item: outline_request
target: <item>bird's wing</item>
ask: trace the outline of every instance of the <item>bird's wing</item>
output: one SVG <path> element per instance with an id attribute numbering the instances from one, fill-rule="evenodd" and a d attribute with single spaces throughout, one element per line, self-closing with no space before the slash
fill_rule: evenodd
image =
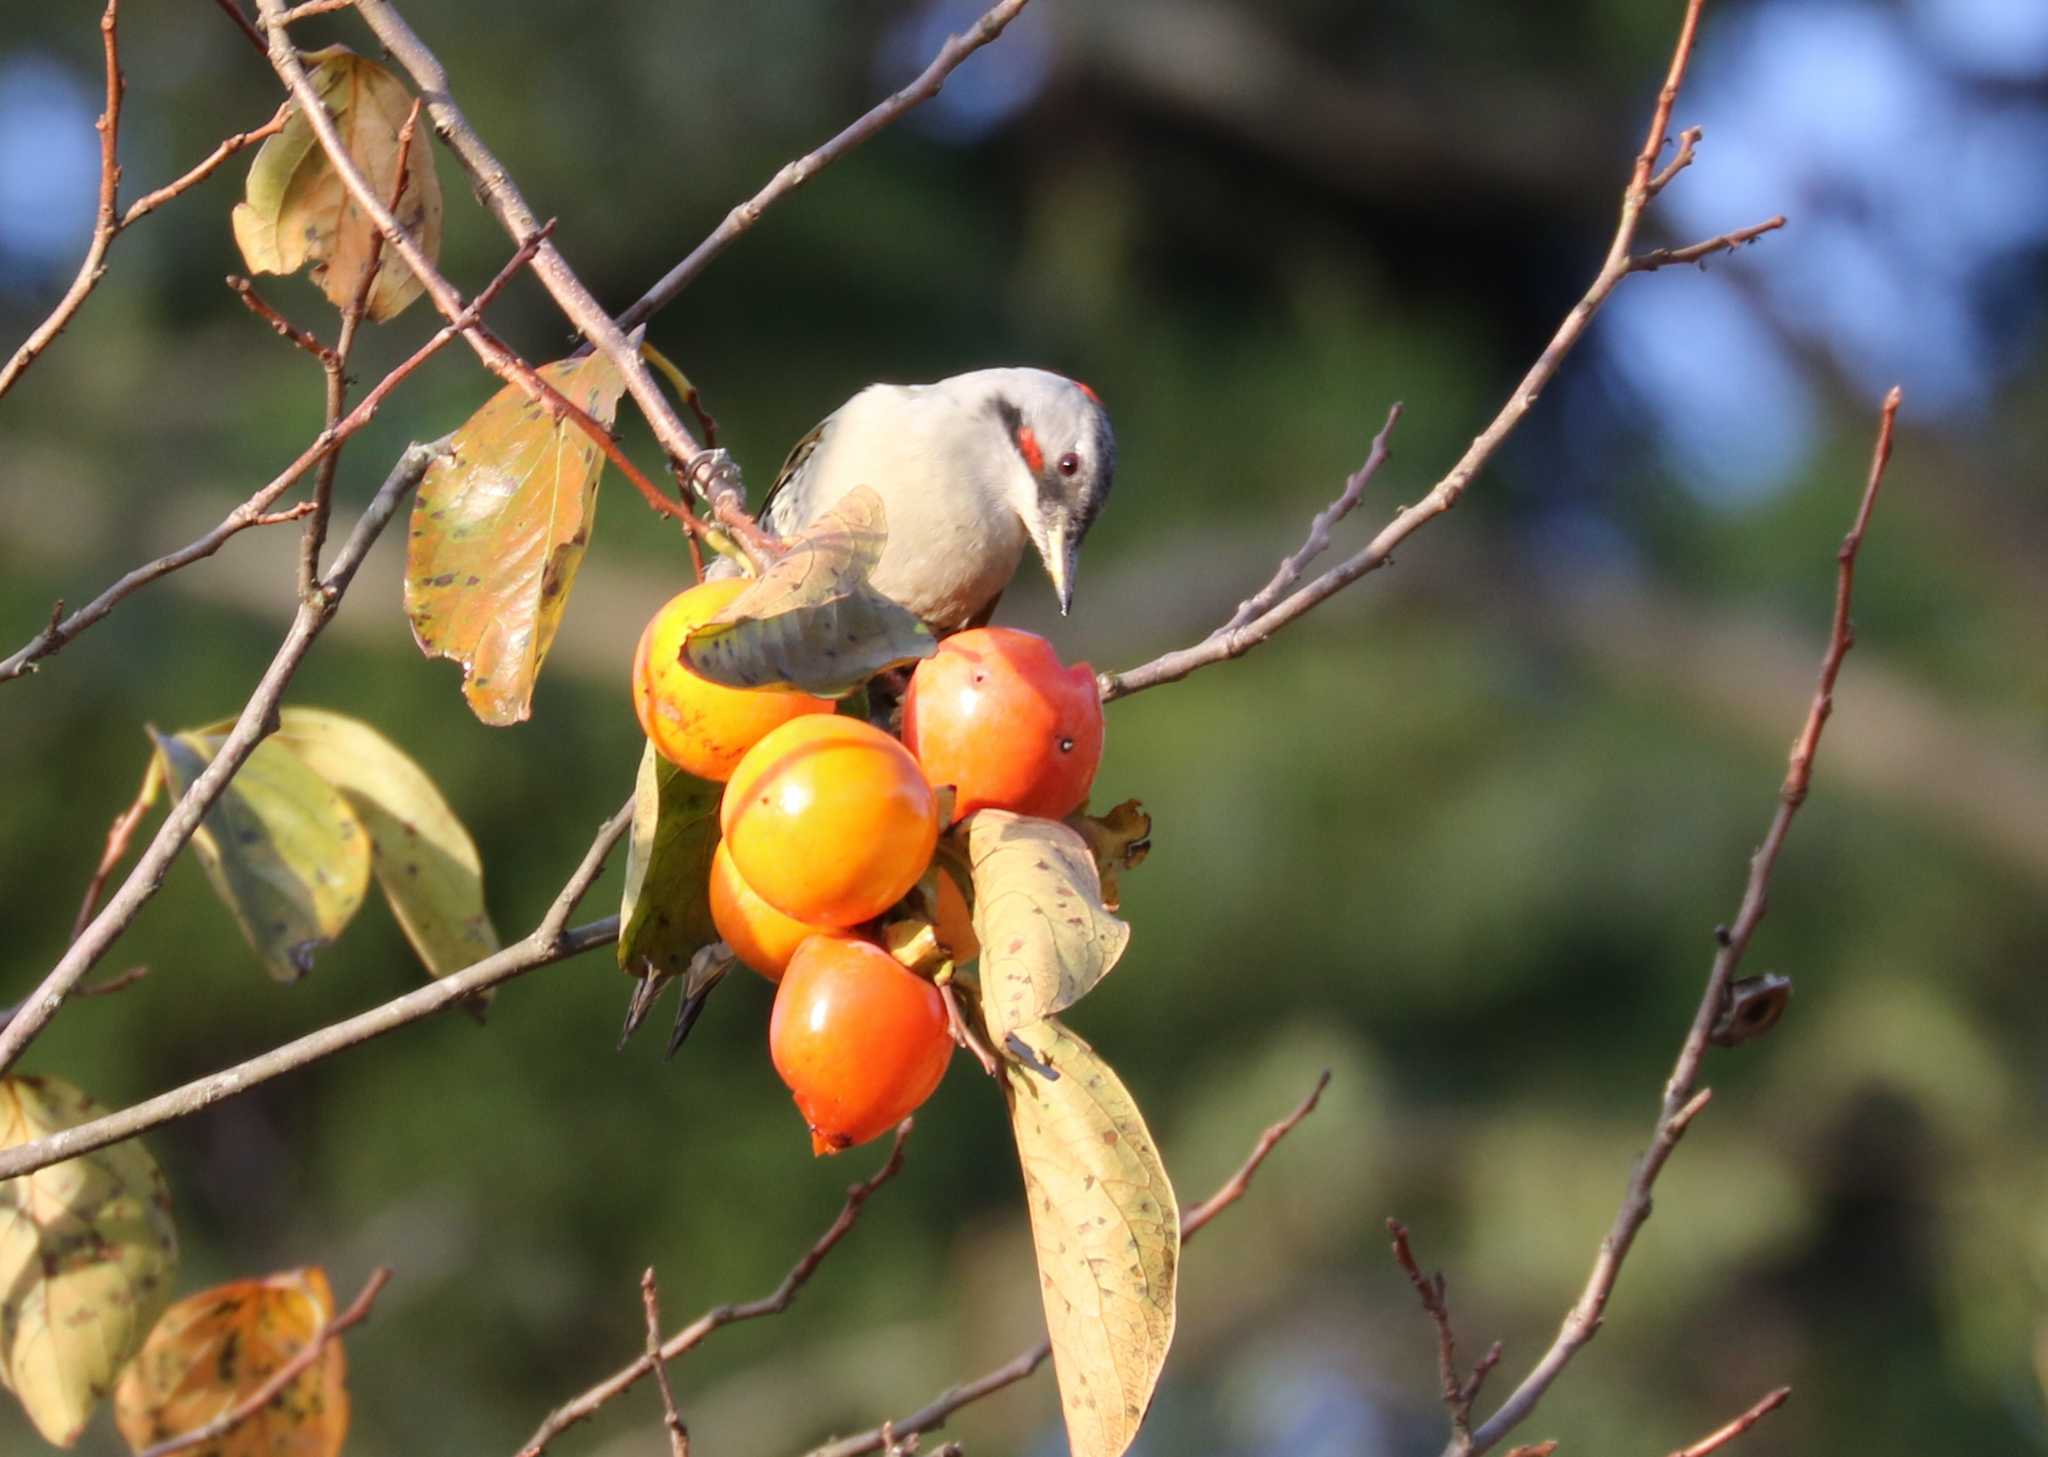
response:
<path id="1" fill-rule="evenodd" d="M 793 508 L 800 504 L 795 498 L 796 492 L 784 490 L 801 476 L 834 422 L 835 416 L 829 416 L 799 439 L 791 449 L 769 489 L 762 499 L 756 518 L 779 534 L 785 534 L 803 523 L 789 518 Z"/>

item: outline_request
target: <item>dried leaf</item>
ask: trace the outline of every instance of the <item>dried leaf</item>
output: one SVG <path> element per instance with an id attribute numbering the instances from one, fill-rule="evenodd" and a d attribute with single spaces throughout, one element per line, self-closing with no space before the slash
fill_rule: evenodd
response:
<path id="1" fill-rule="evenodd" d="M 201 822 L 192 839 L 206 874 L 274 978 L 291 983 L 311 970 L 315 954 L 337 936 L 362 903 L 370 878 L 371 844 L 358 817 L 343 796 L 281 744 L 267 740 L 257 746 Z M 223 738 L 203 730 L 164 735 L 150 731 L 172 792 L 182 795 L 217 753 Z"/>
<path id="2" fill-rule="evenodd" d="M 412 514 L 403 602 L 417 642 L 427 656 L 450 658 L 464 667 L 464 695 L 481 721 L 501 727 L 530 717 L 533 686 L 558 628 L 591 534 L 604 455 L 571 419 L 556 419 L 515 384 L 501 390 L 453 434 L 448 452 L 435 461 L 422 480 Z M 625 385 L 622 376 L 601 353 L 543 366 L 540 375 L 607 429 Z"/>
<path id="3" fill-rule="evenodd" d="M 323 709 L 284 709 L 275 739 L 348 800 L 369 836 L 374 874 L 400 925 L 430 974 L 440 976 L 467 966 L 499 950 L 500 942 L 484 905 L 480 857 L 471 837 L 423 768 L 369 725 Z"/>
<path id="4" fill-rule="evenodd" d="M 183 1299 L 164 1312 L 115 1392 L 115 1418 L 123 1435 L 135 1452 L 198 1429 L 236 1407 L 302 1350 L 333 1316 L 332 1294 L 324 1270 L 310 1266 L 261 1279 L 231 1282 Z M 187 1457 L 336 1457 L 346 1436 L 350 1414 L 342 1343 L 329 1339 L 318 1357 L 269 1402 L 218 1439 L 191 1448 Z"/>
<path id="5" fill-rule="evenodd" d="M 914 614 L 874 590 L 868 580 L 886 541 L 886 515 L 879 496 L 867 486 L 849 492 L 811 526 L 790 539 L 789 548 L 744 593 L 684 640 L 682 661 L 708 680 L 742 688 L 786 686 L 827 697 L 844 697 L 885 669 L 915 661 L 936 651 L 936 640 Z"/>
<path id="6" fill-rule="evenodd" d="M 1100 879 L 1103 905 L 1112 912 L 1120 906 L 1119 874 L 1123 871 L 1136 868 L 1146 858 L 1151 848 L 1152 819 L 1137 799 L 1122 802 L 1100 817 L 1082 813 L 1069 816 L 1065 822 L 1079 833 L 1087 843 L 1096 863 Z"/>
<path id="7" fill-rule="evenodd" d="M 621 967 L 638 976 L 650 966 L 664 978 L 684 973 L 699 950 L 719 939 L 709 907 L 709 868 L 718 843 L 721 785 L 697 779 L 656 753 L 650 743 L 644 752 L 636 782 L 617 954 Z"/>
<path id="8" fill-rule="evenodd" d="M 379 230 L 348 192 L 302 112 L 295 108 L 282 131 L 265 141 L 251 165 L 244 197 L 230 216 L 236 241 L 251 271 L 290 274 L 312 260 L 312 276 L 338 309 L 351 306 L 375 257 L 376 278 L 367 299 L 367 316 L 378 323 L 398 315 L 422 290 L 422 284 L 392 248 L 374 246 Z M 307 55 L 313 87 L 331 116 L 353 162 L 381 201 L 390 201 L 397 176 L 399 135 L 414 98 L 386 68 L 336 45 Z M 406 181 L 393 214 L 430 260 L 439 260 L 443 205 L 427 128 L 418 128 L 407 154 Z"/>
<path id="9" fill-rule="evenodd" d="M 178 1250 L 165 1181 L 153 1158 L 132 1139 L 0 1183 L 0 1378 L 18 1397 L 44 1439 L 67 1448 L 77 1440 L 97 1400 L 113 1386 L 117 1372 L 139 1345 L 168 1292 Z M 55 1077 L 10 1077 L 0 1081 L 0 1146 L 11 1148 L 103 1115 L 106 1110 L 78 1089 Z"/>
<path id="10" fill-rule="evenodd" d="M 1180 1235 L 1178 1206 L 1156 1147 L 1128 1091 L 1091 1047 L 1053 1019 L 1015 1032 L 1036 1058 L 1058 1075 L 1054 1080 L 1012 1064 L 1006 1068 L 1004 1083 L 1022 1168 L 1045 1309 L 1072 1457 L 1119 1457 L 1130 1446 L 1148 1408 L 1174 1332 Z"/>
<path id="11" fill-rule="evenodd" d="M 986 808 L 965 820 L 965 833 L 974 886 L 974 929 L 981 946 L 981 983 L 985 1014 L 993 1040 L 1000 1043 L 1010 1032 L 1064 1010 L 1092 989 L 1115 964 L 1129 943 L 1131 928 L 1105 911 L 1098 872 L 1087 842 L 1067 824 Z"/>

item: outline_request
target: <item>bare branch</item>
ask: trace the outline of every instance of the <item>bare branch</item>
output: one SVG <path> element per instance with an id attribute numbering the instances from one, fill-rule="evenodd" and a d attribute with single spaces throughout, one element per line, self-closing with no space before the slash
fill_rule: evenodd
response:
<path id="1" fill-rule="evenodd" d="M 671 1457 L 689 1457 L 690 1443 L 687 1427 L 680 1414 L 661 1353 L 661 1321 L 654 1267 L 649 1266 L 643 1274 L 641 1283 L 646 1330 L 646 1356 L 651 1363 L 664 1408 L 664 1422 L 669 1438 Z"/>
<path id="2" fill-rule="evenodd" d="M 630 796 L 623 806 L 601 826 L 595 839 L 534 932 L 534 939 L 544 945 L 554 943 L 562 937 L 569 917 L 601 873 L 608 855 L 631 825 L 635 804 Z"/>
<path id="3" fill-rule="evenodd" d="M 773 1293 L 748 1303 L 715 1307 L 631 1364 L 552 1412 L 520 1451 L 519 1457 L 537 1457 L 562 1432 L 588 1417 L 649 1374 L 698 1345 L 721 1326 L 783 1313 L 836 1245 L 851 1231 L 868 1199 L 900 1171 L 913 1120 L 906 1119 L 897 1126 L 888 1159 L 869 1179 L 849 1187 L 845 1202 L 834 1221 L 788 1273 Z"/>
<path id="4" fill-rule="evenodd" d="M 82 934 L 92 915 L 111 872 L 126 855 L 136 828 L 162 789 L 161 772 L 156 759 L 152 754 L 135 798 L 109 825 L 102 857 L 89 881 L 69 937 L 73 942 Z"/>
<path id="5" fill-rule="evenodd" d="M 167 1457 L 218 1440 L 267 1407 L 318 1360 L 329 1343 L 368 1317 L 377 1296 L 393 1275 L 388 1267 L 377 1266 L 360 1292 L 345 1310 L 322 1325 L 292 1357 L 280 1366 L 248 1396 L 214 1419 L 142 1451 L 136 1457 Z"/>
<path id="6" fill-rule="evenodd" d="M 886 1450 L 892 1441 L 939 1428 L 957 1411 L 1032 1375 L 1051 1355 L 1050 1339 L 1044 1339 L 973 1381 L 951 1388 L 915 1412 L 860 1433 L 837 1439 L 814 1448 L 805 1457 L 854 1457 Z M 1314 1111 L 1331 1075 L 1325 1070 L 1305 1099 L 1283 1118 L 1264 1130 L 1244 1162 L 1208 1199 L 1182 1213 L 1181 1238 L 1183 1249 L 1208 1223 L 1243 1196 L 1257 1172 L 1279 1143 Z M 530 1451 L 519 1457 L 535 1457 Z"/>
<path id="7" fill-rule="evenodd" d="M 335 356 L 335 351 L 320 341 L 313 333 L 294 324 L 259 295 L 251 278 L 230 274 L 225 281 L 247 309 L 268 324 L 272 331 L 311 356 L 325 367 Z"/>
<path id="8" fill-rule="evenodd" d="M 254 26 L 240 7 L 239 0 L 216 0 L 217 7 L 225 13 L 254 48 L 259 56 L 267 57 L 267 45 L 261 34 Z"/>
<path id="9" fill-rule="evenodd" d="M 317 16 L 352 8 L 356 0 L 304 0 L 293 6 L 280 17 L 281 23 L 288 25 Z"/>
<path id="10" fill-rule="evenodd" d="M 1759 223 L 1678 249 L 1658 249 L 1629 259 L 1629 269 L 1633 272 L 1647 272 L 1677 264 L 1694 263 L 1719 252 L 1728 252 L 1753 242 L 1764 234 L 1785 227 L 1786 217 L 1778 215 Z"/>
<path id="11" fill-rule="evenodd" d="M 228 514 L 219 525 L 188 545 L 130 571 L 83 608 L 61 621 L 54 621 L 22 648 L 0 663 L 0 683 L 23 675 L 107 614 L 121 600 L 159 578 L 214 553 L 228 539 L 243 530 L 293 517 L 267 517 L 267 507 L 340 443 L 368 423 L 391 392 L 425 362 L 475 322 L 513 276 L 532 259 L 534 244 L 530 243 L 518 251 L 464 311 L 382 379 L 340 423 L 324 431 L 283 472 Z"/>
<path id="12" fill-rule="evenodd" d="M 206 180 L 224 163 L 238 152 L 281 131 L 289 118 L 290 104 L 280 105 L 269 121 L 257 128 L 227 137 L 203 160 L 174 181 L 138 199 L 122 215 L 119 227 L 124 230 L 149 213 Z"/>
<path id="13" fill-rule="evenodd" d="M 1398 1220 L 1388 1219 L 1387 1226 L 1392 1242 L 1394 1257 L 1416 1291 L 1424 1311 L 1436 1329 L 1441 1396 L 1448 1412 L 1454 1435 L 1464 1438 L 1469 1431 L 1470 1412 L 1489 1372 L 1500 1363 L 1504 1347 L 1496 1341 L 1476 1364 L 1469 1378 L 1459 1376 L 1455 1338 L 1447 1302 L 1447 1283 L 1441 1272 L 1425 1277 L 1413 1254 L 1407 1230 Z"/>
<path id="14" fill-rule="evenodd" d="M 1816 691 L 1803 726 L 1794 741 L 1777 808 L 1766 835 L 1752 859 L 1740 907 L 1732 925 L 1716 934 L 1717 950 L 1703 994 L 1668 1081 L 1652 1140 L 1631 1176 L 1623 1200 L 1603 1240 L 1586 1283 L 1550 1348 L 1502 1405 L 1465 1443 L 1454 1438 L 1444 1449 L 1444 1457 L 1474 1457 L 1492 1447 L 1530 1413 L 1575 1354 L 1597 1334 L 1622 1265 L 1638 1232 L 1650 1216 L 1652 1187 L 1678 1141 L 1712 1094 L 1697 1085 L 1701 1065 L 1736 971 L 1767 908 L 1770 879 L 1793 818 L 1806 797 L 1821 731 L 1832 710 L 1834 686 L 1854 636 L 1850 616 L 1855 561 L 1889 461 L 1901 391 L 1894 387 L 1884 402 L 1871 467 L 1853 523 L 1839 548 L 1836 598 L 1829 642 L 1821 664 Z"/>
<path id="15" fill-rule="evenodd" d="M 1772 1391 L 1739 1416 L 1698 1441 L 1672 1453 L 1670 1457 L 1707 1457 L 1725 1447 L 1757 1424 L 1765 1416 L 1784 1404 L 1791 1394 L 1791 1387 L 1781 1387 Z"/>
<path id="16" fill-rule="evenodd" d="M 757 194 L 735 207 L 709 236 L 617 319 L 619 328 L 630 330 L 672 302 L 717 256 L 757 223 L 764 211 L 827 167 L 898 120 L 911 109 L 937 95 L 952 72 L 971 54 L 998 38 L 1029 0 L 1001 0 L 965 31 L 949 37 L 923 72 L 912 83 L 885 99 L 816 150 L 784 165 Z"/>
<path id="17" fill-rule="evenodd" d="M 1200 668 L 1244 655 L 1351 583 L 1390 562 L 1394 550 L 1427 523 L 1454 507 L 1476 476 L 1539 399 L 1600 308 L 1626 276 L 1656 265 L 1630 256 L 1644 209 L 1655 194 L 1654 163 L 1667 143 L 1670 112 L 1687 67 L 1696 31 L 1701 0 L 1689 0 L 1681 32 L 1647 137 L 1624 192 L 1619 224 L 1597 277 L 1494 418 L 1422 500 L 1401 510 L 1361 551 L 1251 617 L 1233 619 L 1200 642 L 1121 673 L 1104 673 L 1098 678 L 1105 702 L 1182 678 Z M 1782 225 L 1782 218 L 1705 244 L 1707 252 Z"/>
<path id="18" fill-rule="evenodd" d="M 118 134 L 124 83 L 119 62 L 117 29 L 119 0 L 108 0 L 99 23 L 104 53 L 105 107 L 96 122 L 101 152 L 100 177 L 94 226 L 80 270 L 54 310 L 34 331 L 0 370 L 0 397 L 4 395 L 67 325 L 104 274 L 106 254 L 121 225 L 116 209 L 120 168 L 118 160 Z"/>

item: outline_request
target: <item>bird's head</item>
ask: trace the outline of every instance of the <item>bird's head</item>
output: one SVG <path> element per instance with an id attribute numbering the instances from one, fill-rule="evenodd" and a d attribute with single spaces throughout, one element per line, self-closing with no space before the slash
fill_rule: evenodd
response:
<path id="1" fill-rule="evenodd" d="M 1071 606 L 1081 543 L 1109 496 L 1115 469 L 1115 443 L 1107 413 L 1098 397 L 1084 384 L 1038 369 L 1015 368 L 983 371 L 988 411 L 1006 438 L 1009 460 L 1003 479 L 1006 500 L 1022 522 L 1053 583 L 1062 614 Z"/>

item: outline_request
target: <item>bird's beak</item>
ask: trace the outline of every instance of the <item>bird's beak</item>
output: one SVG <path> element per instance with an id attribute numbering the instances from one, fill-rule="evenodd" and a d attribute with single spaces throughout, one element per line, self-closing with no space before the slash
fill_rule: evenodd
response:
<path id="1" fill-rule="evenodd" d="M 1065 527 L 1056 525 L 1051 528 L 1043 550 L 1044 561 L 1055 591 L 1062 617 L 1068 615 L 1072 601 L 1081 540 L 1078 536 L 1070 535 Z"/>

